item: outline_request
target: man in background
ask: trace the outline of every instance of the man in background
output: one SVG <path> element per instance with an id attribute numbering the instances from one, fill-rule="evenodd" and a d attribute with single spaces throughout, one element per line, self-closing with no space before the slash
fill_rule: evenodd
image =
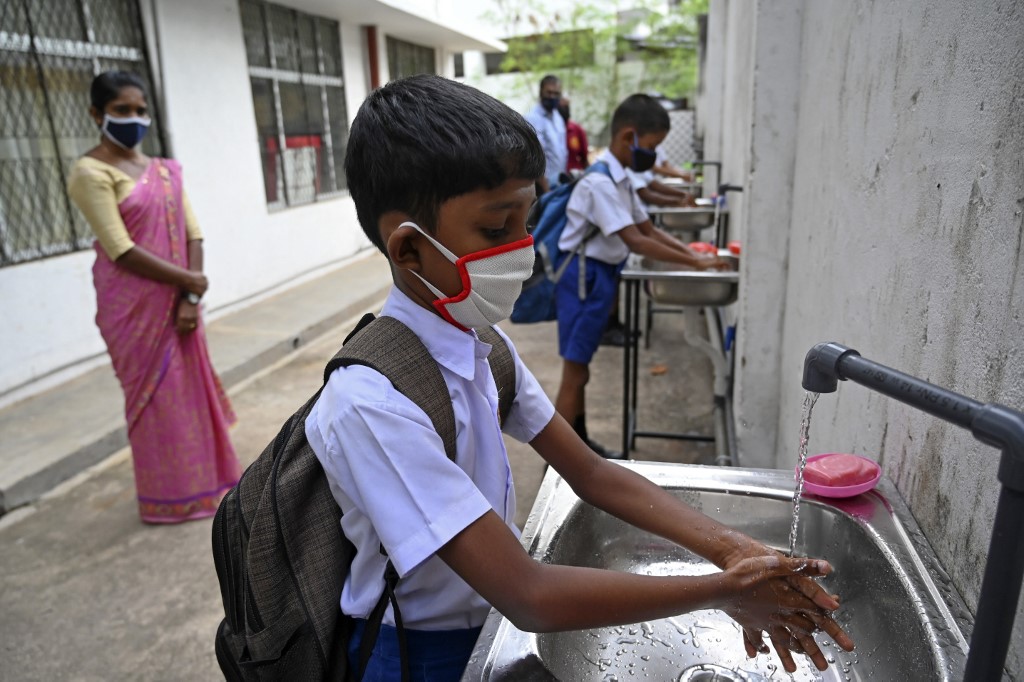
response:
<path id="1" fill-rule="evenodd" d="M 550 74 L 540 80 L 539 102 L 524 116 L 537 133 L 546 161 L 544 177 L 539 181 L 539 192 L 546 192 L 560 184 L 559 176 L 566 171 L 568 152 L 566 137 L 566 124 L 557 109 L 562 97 L 562 85 L 558 77 Z"/>

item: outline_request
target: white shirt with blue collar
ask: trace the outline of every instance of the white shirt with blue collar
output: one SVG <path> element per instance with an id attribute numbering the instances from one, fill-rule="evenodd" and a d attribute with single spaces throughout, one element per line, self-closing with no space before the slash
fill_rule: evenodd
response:
<path id="1" fill-rule="evenodd" d="M 596 225 L 600 231 L 585 244 L 584 249 L 587 258 L 615 265 L 624 261 L 629 254 L 629 248 L 617 233 L 628 226 L 641 223 L 648 218 L 622 165 L 610 151 L 606 150 L 596 159 L 607 164 L 611 177 L 597 170 L 588 172 L 575 186 L 566 207 L 567 221 L 558 243 L 559 251 L 570 252 L 576 249 L 589 232 L 591 225 Z"/>
<path id="2" fill-rule="evenodd" d="M 436 555 L 437 550 L 491 509 L 518 535 L 514 522 L 516 497 L 501 431 L 522 442 L 529 442 L 551 421 L 555 409 L 504 333 L 516 366 L 516 399 L 502 428 L 497 421 L 498 395 L 487 358 L 491 346 L 462 331 L 393 288 L 380 314 L 398 319 L 416 333 L 436 361 L 451 395 L 456 427 L 456 461 L 448 460 L 441 440 L 426 413 L 396 389 L 384 376 L 365 366 L 340 367 L 332 375 L 305 423 L 307 439 L 326 473 L 333 496 L 343 511 L 341 524 L 345 534 L 358 550 L 342 590 L 341 607 L 344 613 L 365 619 L 380 598 L 387 558 L 379 550 L 383 544 L 401 578 L 396 592 L 406 628 L 440 630 L 481 626 L 491 606 Z M 384 622 L 395 624 L 390 606 Z"/>

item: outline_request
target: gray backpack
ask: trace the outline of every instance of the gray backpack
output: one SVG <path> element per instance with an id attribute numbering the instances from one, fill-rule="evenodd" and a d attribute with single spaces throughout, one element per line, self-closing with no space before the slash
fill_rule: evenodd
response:
<path id="1" fill-rule="evenodd" d="M 344 537 L 340 524 L 341 512 L 330 491 L 326 477 L 305 436 L 304 422 L 320 394 L 319 390 L 288 421 L 222 500 L 213 523 L 213 553 L 226 615 L 216 634 L 215 648 L 218 662 L 227 680 L 358 680 L 369 657 L 388 603 L 392 605 L 401 644 L 405 640 L 394 590 L 399 578 L 389 560 L 385 577 L 386 588 L 368 621 L 362 644 L 360 671 L 349 670 L 347 652 L 353 621 L 339 610 L 341 590 L 356 548 Z M 398 320 L 366 314 L 324 370 L 324 384 L 338 367 L 356 364 L 371 367 L 389 379 L 395 388 L 422 408 L 443 440 L 447 457 L 455 458 L 455 421 L 449 393 L 437 364 L 417 336 Z M 500 420 L 503 424 L 513 402 L 516 378 L 512 354 L 500 335 L 490 328 L 478 332 L 481 339 L 494 346 L 488 358 L 498 388 Z M 407 664 L 403 655 L 403 678 L 407 680 Z"/>

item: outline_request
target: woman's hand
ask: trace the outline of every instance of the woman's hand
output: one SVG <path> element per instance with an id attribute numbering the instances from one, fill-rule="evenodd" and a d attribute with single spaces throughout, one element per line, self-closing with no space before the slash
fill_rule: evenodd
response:
<path id="1" fill-rule="evenodd" d="M 204 295 L 208 287 L 208 281 L 206 277 L 202 272 L 189 270 L 185 276 L 181 285 L 185 290 L 200 296 Z"/>
<path id="2" fill-rule="evenodd" d="M 796 668 L 790 651 L 806 654 L 819 670 L 825 670 L 828 664 L 812 635 L 817 630 L 825 631 L 843 650 L 852 651 L 855 644 L 830 615 L 830 611 L 839 607 L 838 598 L 825 592 L 812 578 L 827 575 L 833 570 L 827 562 L 808 558 L 788 558 L 763 546 L 764 554 L 757 556 L 731 556 L 724 576 L 733 591 L 723 609 L 742 626 L 745 650 L 750 658 L 769 651 L 763 640 L 762 630 L 766 630 L 785 669 L 792 674 Z"/>
<path id="3" fill-rule="evenodd" d="M 199 306 L 182 299 L 178 305 L 176 320 L 176 325 L 177 331 L 181 334 L 186 334 L 194 332 L 198 325 L 199 319 Z"/>

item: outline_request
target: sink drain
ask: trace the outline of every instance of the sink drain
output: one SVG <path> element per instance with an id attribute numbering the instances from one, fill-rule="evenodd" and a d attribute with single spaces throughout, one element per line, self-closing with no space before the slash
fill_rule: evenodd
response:
<path id="1" fill-rule="evenodd" d="M 713 664 L 701 664 L 684 669 L 677 682 L 764 682 L 765 678 L 759 675 L 727 668 Z"/>

